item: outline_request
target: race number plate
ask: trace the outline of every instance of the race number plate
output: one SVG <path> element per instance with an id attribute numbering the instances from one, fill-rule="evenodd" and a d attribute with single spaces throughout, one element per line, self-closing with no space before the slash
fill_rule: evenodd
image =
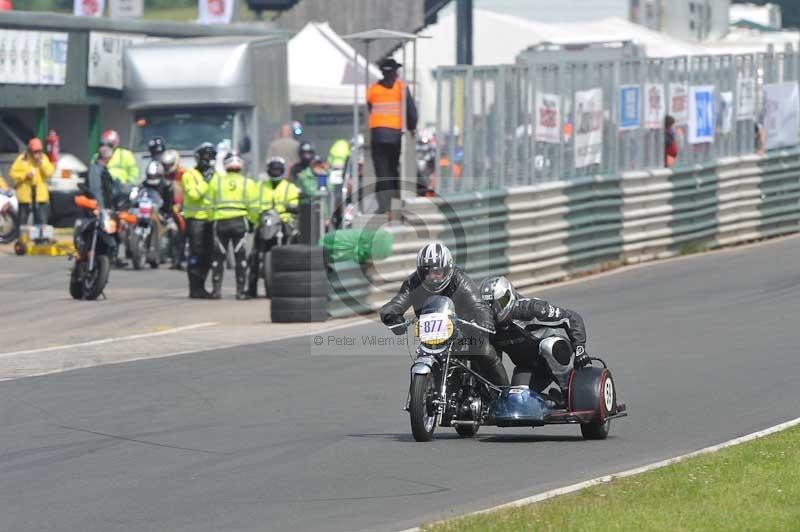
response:
<path id="1" fill-rule="evenodd" d="M 139 213 L 140 217 L 148 218 L 152 215 L 153 203 L 147 200 L 143 200 L 139 202 Z"/>
<path id="2" fill-rule="evenodd" d="M 441 342 L 449 339 L 452 334 L 452 323 L 446 313 L 432 313 L 421 316 L 419 324 L 419 337 L 421 342 L 430 343 Z"/>

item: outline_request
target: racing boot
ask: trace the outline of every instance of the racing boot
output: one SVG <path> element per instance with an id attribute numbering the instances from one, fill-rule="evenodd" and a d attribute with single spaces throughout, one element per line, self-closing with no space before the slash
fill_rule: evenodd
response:
<path id="1" fill-rule="evenodd" d="M 211 273 L 212 271 L 212 291 L 209 297 L 211 299 L 221 299 L 221 293 L 224 269 L 225 265 L 224 258 L 215 258 L 212 264 Z"/>
<path id="2" fill-rule="evenodd" d="M 236 300 L 248 300 L 252 298 L 246 290 L 245 292 L 245 284 L 244 279 L 240 282 L 237 278 L 237 286 L 236 297 L 235 295 Z"/>
<path id="3" fill-rule="evenodd" d="M 488 380 L 497 386 L 506 387 L 510 385 L 507 373 L 500 357 L 494 357 L 492 361 L 486 361 L 482 360 L 480 365 L 481 367 L 483 376 Z"/>
<path id="4" fill-rule="evenodd" d="M 207 299 L 209 296 L 204 287 L 204 276 L 201 270 L 196 267 L 187 267 L 187 275 L 189 283 L 189 297 L 195 299 Z"/>

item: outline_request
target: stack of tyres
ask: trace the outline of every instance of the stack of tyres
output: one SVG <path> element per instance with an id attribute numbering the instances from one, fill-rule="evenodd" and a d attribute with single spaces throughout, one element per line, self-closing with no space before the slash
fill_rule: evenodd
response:
<path id="1" fill-rule="evenodd" d="M 274 247 L 270 254 L 272 280 L 271 285 L 271 322 L 317 322 L 328 320 L 328 296 L 330 285 L 326 273 L 322 248 L 318 246 L 302 245 L 289 245 Z"/>

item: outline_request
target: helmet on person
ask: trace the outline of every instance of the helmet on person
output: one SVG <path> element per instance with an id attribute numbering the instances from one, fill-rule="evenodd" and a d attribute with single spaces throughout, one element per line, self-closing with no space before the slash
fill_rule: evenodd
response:
<path id="1" fill-rule="evenodd" d="M 212 167 L 216 159 L 217 153 L 216 147 L 211 142 L 202 142 L 195 150 L 195 158 L 198 168 L 202 170 Z"/>
<path id="2" fill-rule="evenodd" d="M 164 176 L 164 167 L 160 162 L 156 161 L 150 161 L 147 165 L 146 169 L 145 176 L 144 184 L 151 186 L 157 186 L 162 183 Z"/>
<path id="3" fill-rule="evenodd" d="M 480 286 L 480 293 L 483 300 L 491 307 L 497 322 L 502 323 L 506 322 L 511 316 L 514 305 L 518 298 L 516 291 L 510 281 L 506 278 L 502 276 L 494 276 L 484 279 Z"/>
<path id="4" fill-rule="evenodd" d="M 449 249 L 444 245 L 440 243 L 432 243 L 424 246 L 420 249 L 417 255 L 417 263 L 416 272 L 424 288 L 428 291 L 434 293 L 440 293 L 447 287 L 453 275 L 454 269 L 452 256 Z"/>
<path id="5" fill-rule="evenodd" d="M 164 167 L 165 175 L 174 175 L 178 170 L 180 166 L 180 155 L 178 151 L 174 149 L 169 149 L 164 152 L 161 157 L 161 162 Z"/>
<path id="6" fill-rule="evenodd" d="M 285 173 L 286 169 L 286 164 L 285 160 L 281 157 L 272 157 L 268 162 L 266 168 L 267 173 L 271 181 L 278 181 L 282 179 Z"/>
<path id="7" fill-rule="evenodd" d="M 298 139 L 303 135 L 304 129 L 302 123 L 296 120 L 291 123 L 292 133 L 294 137 L 294 138 Z"/>
<path id="8" fill-rule="evenodd" d="M 114 149 L 118 148 L 120 144 L 120 138 L 118 133 L 114 130 L 109 130 L 104 131 L 101 135 L 100 140 L 100 144 L 108 146 Z"/>
<path id="9" fill-rule="evenodd" d="M 316 154 L 315 148 L 311 142 L 305 141 L 300 144 L 298 149 L 298 153 L 300 161 L 307 165 L 308 165 Z"/>
<path id="10" fill-rule="evenodd" d="M 232 150 L 224 157 L 223 164 L 226 171 L 231 172 L 240 172 L 243 167 L 243 161 L 238 151 Z"/>
<path id="11" fill-rule="evenodd" d="M 149 140 L 148 145 L 148 150 L 151 156 L 151 158 L 156 159 L 165 152 L 166 148 L 166 144 L 164 138 L 159 136 L 156 136 Z"/>

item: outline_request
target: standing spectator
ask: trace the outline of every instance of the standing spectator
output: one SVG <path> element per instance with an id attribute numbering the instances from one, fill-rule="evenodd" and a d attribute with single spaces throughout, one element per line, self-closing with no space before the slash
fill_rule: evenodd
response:
<path id="1" fill-rule="evenodd" d="M 282 126 L 280 132 L 280 136 L 268 146 L 267 155 L 267 160 L 277 157 L 281 158 L 285 161 L 288 168 L 291 168 L 298 160 L 298 153 L 300 146 L 300 142 L 294 138 L 292 126 L 287 123 Z"/>
<path id="2" fill-rule="evenodd" d="M 112 151 L 111 156 L 107 164 L 107 168 L 112 177 L 120 186 L 123 192 L 129 191 L 132 186 L 138 184 L 139 180 L 139 169 L 134 156 L 130 150 L 120 147 L 120 138 L 118 133 L 113 130 L 107 130 L 102 133 L 99 145 L 109 147 Z"/>
<path id="3" fill-rule="evenodd" d="M 673 166 L 678 155 L 678 147 L 674 125 L 676 120 L 670 115 L 665 115 L 665 122 L 664 138 L 665 144 L 665 167 L 670 168 Z"/>
<path id="4" fill-rule="evenodd" d="M 299 146 L 297 154 L 297 161 L 294 165 L 290 166 L 289 176 L 290 180 L 298 184 L 297 182 L 301 173 L 308 169 L 316 154 L 315 148 L 313 144 L 307 141 L 303 141 Z"/>
<path id="5" fill-rule="evenodd" d="M 29 215 L 33 210 L 33 224 L 47 224 L 49 212 L 49 197 L 48 182 L 54 173 L 54 168 L 44 151 L 42 141 L 35 137 L 29 140 L 27 149 L 18 156 L 10 168 L 9 175 L 16 184 L 16 191 L 19 204 L 19 225 L 27 225 Z"/>
<path id="6" fill-rule="evenodd" d="M 399 82 L 397 71 L 402 65 L 390 57 L 379 64 L 384 78 L 370 87 L 367 92 L 367 105 L 370 113 L 369 122 L 372 138 L 372 155 L 376 176 L 376 192 L 378 207 L 376 213 L 381 214 L 388 212 L 392 197 L 399 197 L 399 180 L 402 133 L 402 120 L 401 109 L 404 90 L 406 103 L 406 126 L 409 131 L 414 132 L 417 124 L 417 110 L 406 84 Z"/>

